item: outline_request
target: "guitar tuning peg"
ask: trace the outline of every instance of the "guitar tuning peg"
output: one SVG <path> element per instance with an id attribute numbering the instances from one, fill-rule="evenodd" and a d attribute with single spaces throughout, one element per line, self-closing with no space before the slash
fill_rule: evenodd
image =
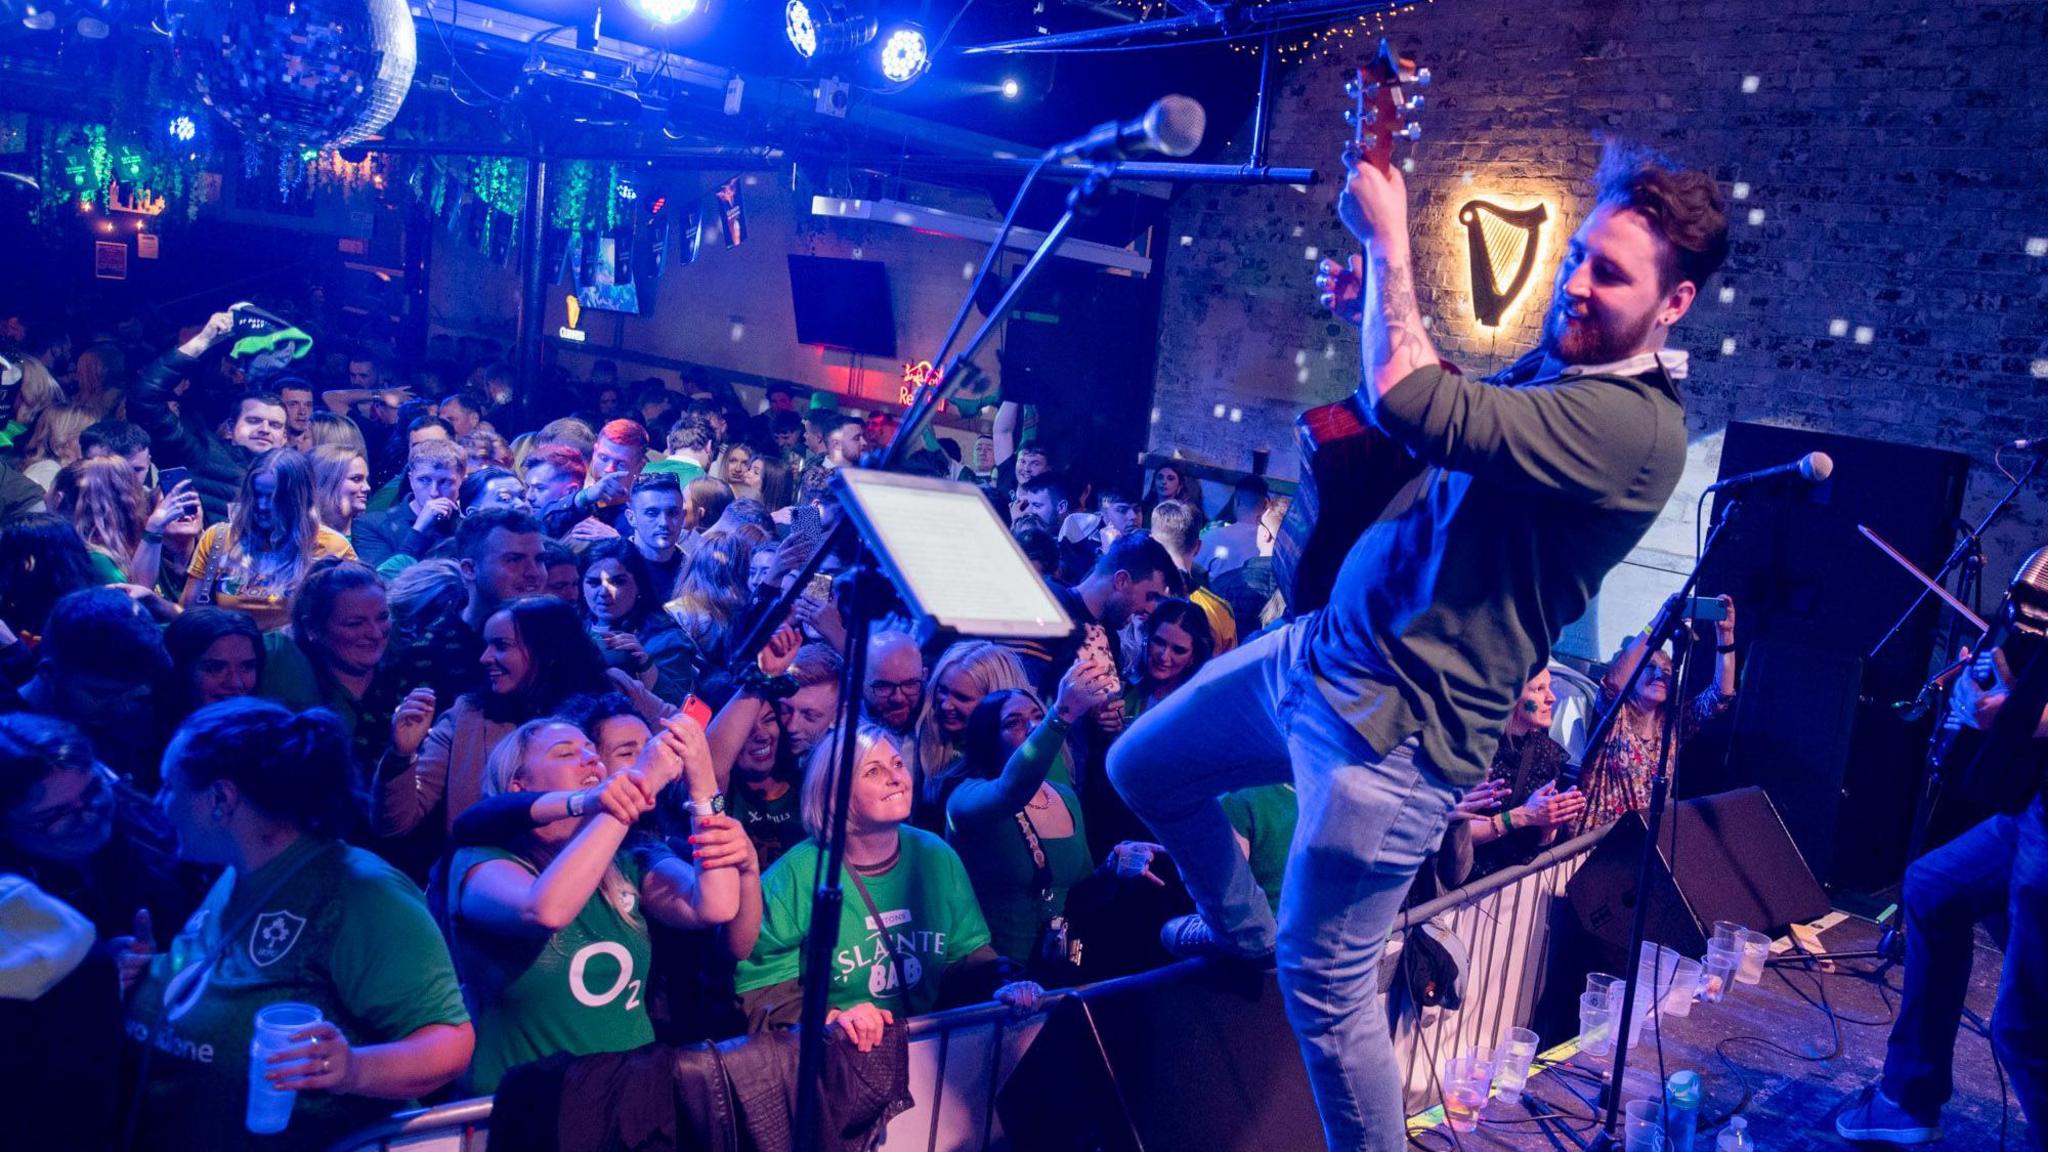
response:
<path id="1" fill-rule="evenodd" d="M 1394 134 L 1411 142 L 1419 141 L 1422 135 L 1422 127 L 1420 123 L 1412 121 L 1405 124 L 1403 128 Z"/>
<path id="2" fill-rule="evenodd" d="M 1356 100 L 1363 94 L 1361 81 L 1355 77 L 1346 82 L 1344 89 L 1347 97 Z"/>
<path id="3" fill-rule="evenodd" d="M 1343 114 L 1344 122 L 1348 125 L 1356 127 L 1359 120 L 1359 115 L 1356 109 L 1346 109 Z"/>
<path id="4" fill-rule="evenodd" d="M 1412 113 L 1422 112 L 1425 102 L 1424 96 L 1418 94 L 1409 97 L 1405 104 L 1405 111 Z"/>
<path id="5" fill-rule="evenodd" d="M 1415 85 L 1421 87 L 1426 87 L 1430 85 L 1432 81 L 1432 76 L 1431 71 L 1427 68 L 1422 68 L 1417 71 L 1411 82 Z"/>

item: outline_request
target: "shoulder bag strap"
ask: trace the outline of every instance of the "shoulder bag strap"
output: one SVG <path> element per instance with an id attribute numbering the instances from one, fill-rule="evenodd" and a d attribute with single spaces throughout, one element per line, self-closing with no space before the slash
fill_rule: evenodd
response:
<path id="1" fill-rule="evenodd" d="M 876 928 L 896 975 L 898 993 L 907 1007 L 910 999 L 910 989 L 903 963 L 888 935 L 888 929 L 872 897 L 859 872 L 849 864 L 844 867 L 845 875 L 851 879 Z"/>

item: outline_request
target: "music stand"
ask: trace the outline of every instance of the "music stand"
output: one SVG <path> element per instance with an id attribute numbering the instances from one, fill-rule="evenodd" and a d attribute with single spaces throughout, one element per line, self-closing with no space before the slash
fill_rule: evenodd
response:
<path id="1" fill-rule="evenodd" d="M 972 635 L 1024 639 L 1059 639 L 1072 634 L 1074 624 L 977 487 L 963 483 L 846 466 L 836 471 L 831 490 L 847 517 L 836 535 L 852 530 L 855 555 L 838 588 L 847 640 L 833 763 L 831 813 L 815 872 L 811 924 L 805 937 L 799 1046 L 796 1148 L 811 1149 L 819 1115 L 817 1086 L 822 1064 L 832 956 L 837 942 L 844 896 L 840 883 L 868 652 L 867 629 L 892 588 L 900 591 L 922 631 L 937 625 Z"/>

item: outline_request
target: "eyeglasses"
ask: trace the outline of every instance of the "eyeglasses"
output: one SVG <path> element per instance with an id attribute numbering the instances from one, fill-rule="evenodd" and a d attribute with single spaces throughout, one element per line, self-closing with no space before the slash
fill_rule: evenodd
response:
<path id="1" fill-rule="evenodd" d="M 96 765 L 87 784 L 76 799 L 62 806 L 31 814 L 13 821 L 24 830 L 44 837 L 61 838 L 78 832 L 96 822 L 112 803 L 114 779 L 109 771 Z"/>
<path id="2" fill-rule="evenodd" d="M 922 678 L 899 681 L 876 681 L 869 684 L 870 692 L 882 697 L 899 696 L 915 696 L 922 687 Z"/>

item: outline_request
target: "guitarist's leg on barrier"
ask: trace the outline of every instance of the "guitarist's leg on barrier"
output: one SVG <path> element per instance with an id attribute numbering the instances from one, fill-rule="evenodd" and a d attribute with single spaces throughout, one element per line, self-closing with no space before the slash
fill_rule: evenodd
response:
<path id="1" fill-rule="evenodd" d="M 1267 634 L 1208 665 L 1194 680 L 1138 720 L 1111 749 L 1108 769 L 1118 789 L 1172 856 L 1200 912 L 1169 929 L 1175 950 L 1256 958 L 1275 948 L 1289 1019 L 1297 1033 L 1331 1148 L 1396 1150 L 1406 1141 L 1399 1077 L 1378 993 L 1378 966 L 1391 926 L 1419 865 L 1441 838 L 1457 793 L 1446 781 L 1416 764 L 1413 739 L 1382 756 L 1324 702 L 1305 665 L 1309 620 Z M 1236 788 L 1292 780 L 1300 809 L 1278 928 L 1216 798 Z"/>

